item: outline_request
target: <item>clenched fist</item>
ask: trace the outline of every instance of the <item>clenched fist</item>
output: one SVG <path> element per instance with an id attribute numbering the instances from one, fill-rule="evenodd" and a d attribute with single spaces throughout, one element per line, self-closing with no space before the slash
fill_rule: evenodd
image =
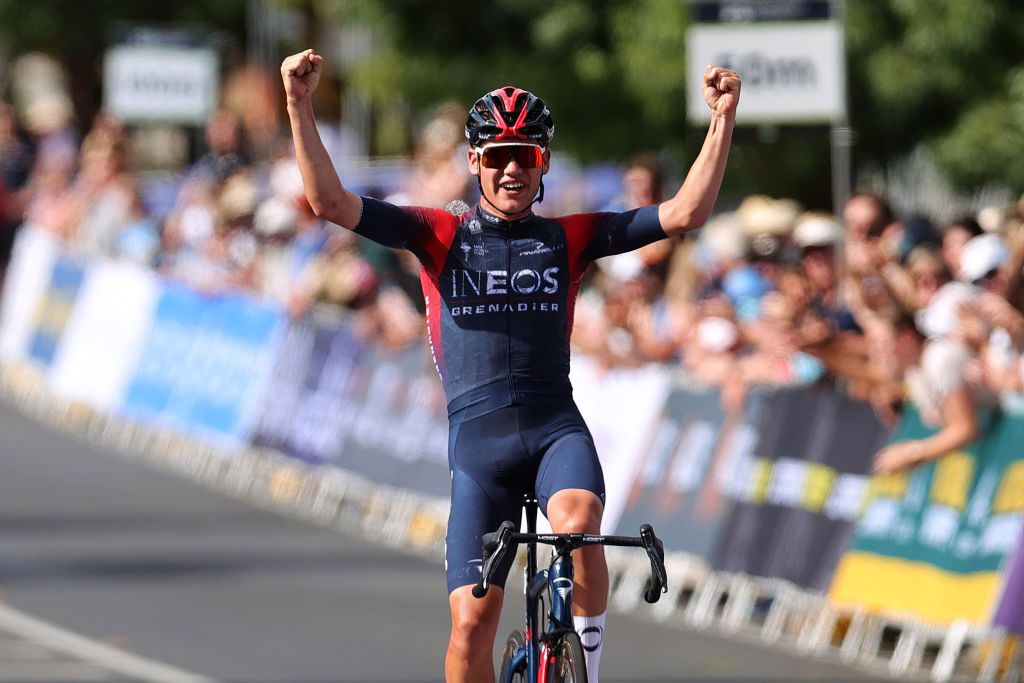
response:
<path id="1" fill-rule="evenodd" d="M 323 66 L 323 57 L 315 53 L 314 49 L 308 49 L 302 52 L 289 56 L 282 62 L 281 73 L 288 103 L 293 104 L 305 100 L 314 92 L 319 82 Z"/>
<path id="2" fill-rule="evenodd" d="M 713 114 L 730 118 L 735 116 L 740 94 L 741 82 L 737 73 L 731 70 L 709 65 L 705 70 L 703 79 L 705 99 Z"/>

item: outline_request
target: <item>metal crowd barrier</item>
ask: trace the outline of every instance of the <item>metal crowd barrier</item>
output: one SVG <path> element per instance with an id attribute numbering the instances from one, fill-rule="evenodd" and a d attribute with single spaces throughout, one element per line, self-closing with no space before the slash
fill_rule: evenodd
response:
<path id="1" fill-rule="evenodd" d="M 607 552 L 611 583 L 610 606 L 619 612 L 636 612 L 666 625 L 704 630 L 715 629 L 729 637 L 762 642 L 809 656 L 828 658 L 897 678 L 946 682 L 1024 683 L 1024 643 L 999 628 L 960 621 L 947 627 L 924 623 L 909 615 L 880 614 L 829 603 L 822 594 L 802 589 L 787 581 L 713 571 L 703 559 L 683 553 L 670 553 L 666 560 L 670 592 L 655 606 L 647 606 L 642 599 L 649 573 L 646 557 L 610 547 Z M 384 485 L 334 467 L 310 465 L 268 449 L 253 448 L 229 452 L 196 439 L 100 413 L 85 405 L 63 401 L 47 392 L 42 373 L 30 366 L 0 365 L 0 400 L 24 414 L 126 457 L 181 475 L 217 492 L 318 525 L 368 537 L 439 561 L 442 557 L 448 501 Z"/>

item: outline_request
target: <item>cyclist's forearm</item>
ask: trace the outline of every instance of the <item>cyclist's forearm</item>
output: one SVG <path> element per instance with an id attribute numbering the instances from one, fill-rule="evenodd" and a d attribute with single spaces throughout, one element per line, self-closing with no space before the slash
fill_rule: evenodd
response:
<path id="1" fill-rule="evenodd" d="M 693 164 L 677 194 L 672 198 L 662 203 L 659 208 L 659 217 L 663 230 L 670 236 L 677 235 L 699 227 L 708 219 L 714 206 L 725 172 L 735 121 L 734 117 L 713 115 L 701 152 Z"/>
<path id="2" fill-rule="evenodd" d="M 298 164 L 303 181 L 306 196 L 315 214 L 320 217 L 347 228 L 354 228 L 359 221 L 361 210 L 361 201 L 358 196 L 344 188 L 318 133 L 311 104 L 308 98 L 302 101 L 288 104 L 288 111 Z"/>

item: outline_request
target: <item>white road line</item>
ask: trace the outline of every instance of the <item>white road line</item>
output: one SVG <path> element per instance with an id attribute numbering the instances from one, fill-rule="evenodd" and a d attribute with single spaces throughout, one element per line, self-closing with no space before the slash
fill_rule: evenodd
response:
<path id="1" fill-rule="evenodd" d="M 0 603 L 0 630 L 37 642 L 50 649 L 91 663 L 117 673 L 152 683 L 216 683 L 213 679 L 189 672 L 108 646 L 27 615 Z M 17 680 L 1 678 L 0 680 Z"/>

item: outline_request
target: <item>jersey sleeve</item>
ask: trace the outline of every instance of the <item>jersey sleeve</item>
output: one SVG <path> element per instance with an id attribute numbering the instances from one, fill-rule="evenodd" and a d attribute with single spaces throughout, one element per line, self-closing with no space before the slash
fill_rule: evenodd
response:
<path id="1" fill-rule="evenodd" d="M 457 218 L 446 211 L 421 207 L 402 207 L 369 197 L 362 197 L 362 214 L 354 232 L 385 246 L 397 249 L 406 249 L 414 253 L 428 270 L 438 273 L 442 269 L 457 226 Z"/>
<path id="2" fill-rule="evenodd" d="M 634 250 L 667 237 L 660 223 L 657 204 L 619 213 L 601 213 L 579 214 L 560 219 L 568 234 L 572 261 L 580 272 L 596 259 Z"/>

